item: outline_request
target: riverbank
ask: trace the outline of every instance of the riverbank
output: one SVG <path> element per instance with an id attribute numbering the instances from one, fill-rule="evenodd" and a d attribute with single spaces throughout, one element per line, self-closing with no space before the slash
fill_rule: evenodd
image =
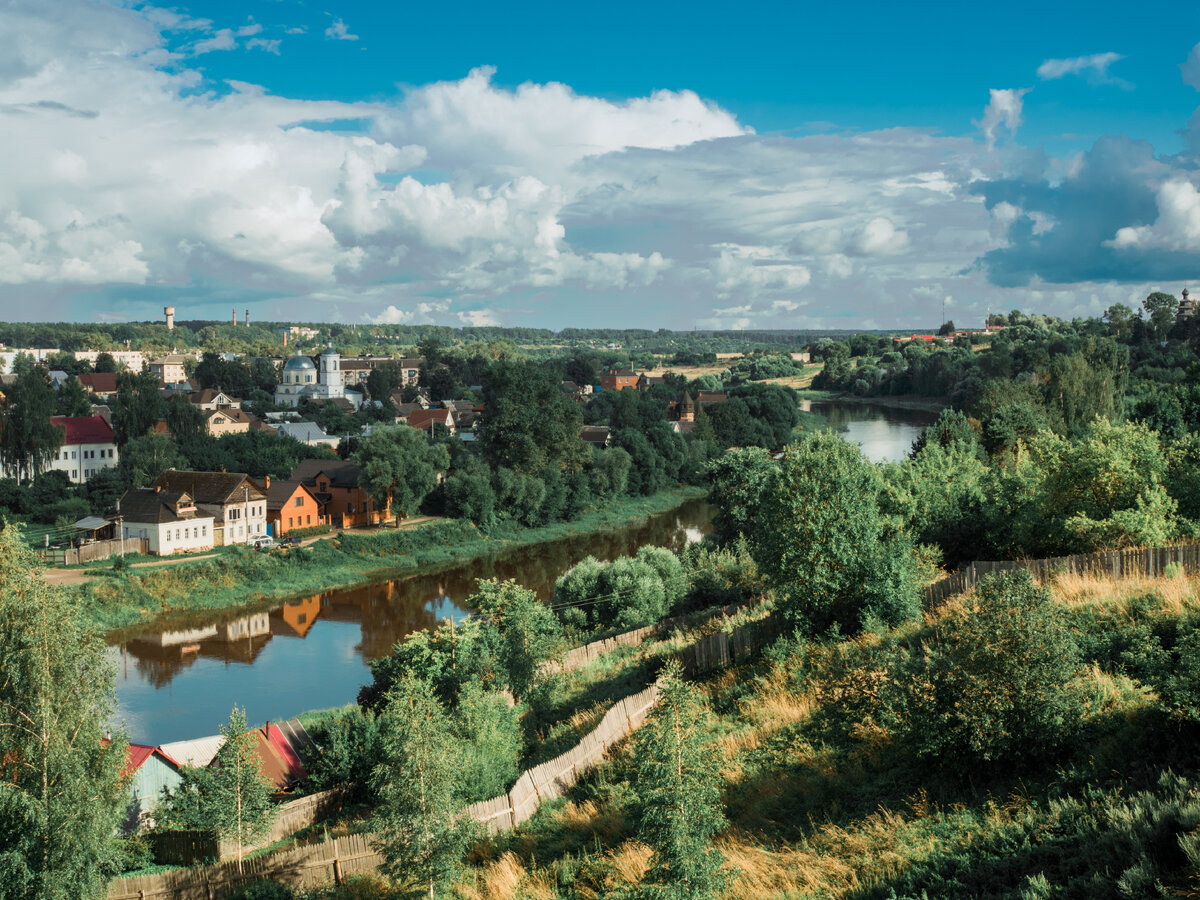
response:
<path id="1" fill-rule="evenodd" d="M 148 570 L 103 571 L 85 584 L 66 588 L 79 593 L 86 616 L 113 638 L 148 625 L 187 627 L 192 616 L 220 611 L 233 615 L 254 611 L 291 599 L 457 565 L 480 557 L 499 556 L 518 548 L 626 527 L 650 516 L 665 513 L 707 494 L 704 488 L 682 487 L 647 497 L 630 498 L 590 512 L 576 520 L 538 528 L 497 531 L 487 536 L 468 522 L 457 520 L 442 521 L 409 530 L 380 529 L 370 533 L 343 534 L 336 540 L 322 540 L 298 549 L 262 554 L 243 547 L 188 566 L 160 567 Z"/>
<path id="2" fill-rule="evenodd" d="M 875 406 L 939 413 L 950 405 L 947 399 L 917 395 L 879 396 L 859 396 L 845 392 L 807 389 L 798 391 L 801 402 L 806 401 Z"/>

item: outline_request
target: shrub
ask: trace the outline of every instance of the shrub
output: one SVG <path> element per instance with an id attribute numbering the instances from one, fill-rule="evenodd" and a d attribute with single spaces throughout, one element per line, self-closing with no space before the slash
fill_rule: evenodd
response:
<path id="1" fill-rule="evenodd" d="M 1027 571 L 990 576 L 981 581 L 974 595 L 964 598 L 960 607 L 936 622 L 906 688 L 909 709 L 908 740 L 920 757 L 972 765 L 1017 761 L 1029 757 L 1044 757 L 1059 746 L 1079 719 L 1080 700 L 1070 684 L 1079 667 L 1079 653 L 1062 609 L 1053 601 L 1049 591 L 1034 584 Z"/>
<path id="2" fill-rule="evenodd" d="M 315 735 L 321 751 L 310 768 L 308 782 L 313 791 L 320 791 L 340 787 L 349 788 L 352 802 L 369 802 L 374 799 L 370 789 L 370 775 L 382 758 L 378 720 L 372 711 L 355 707 L 341 713 L 325 726 L 324 733 Z"/>

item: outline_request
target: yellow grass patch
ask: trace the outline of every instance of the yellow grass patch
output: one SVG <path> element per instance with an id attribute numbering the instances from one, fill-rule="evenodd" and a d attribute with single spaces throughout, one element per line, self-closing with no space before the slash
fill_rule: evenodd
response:
<path id="1" fill-rule="evenodd" d="M 531 875 L 521 860 L 511 852 L 505 852 L 499 859 L 484 865 L 474 873 L 473 881 L 458 885 L 458 895 L 466 900 L 515 900 L 519 898 L 531 900 L 550 900 L 557 895 L 553 885 L 539 875 Z"/>
<path id="2" fill-rule="evenodd" d="M 1160 599 L 1159 611 L 1172 616 L 1200 609 L 1196 588 L 1200 580 L 1183 575 L 1150 577 L 1141 575 L 1118 578 L 1102 575 L 1063 572 L 1055 575 L 1050 584 L 1056 598 L 1069 605 L 1125 604 L 1134 597 L 1156 594 Z"/>

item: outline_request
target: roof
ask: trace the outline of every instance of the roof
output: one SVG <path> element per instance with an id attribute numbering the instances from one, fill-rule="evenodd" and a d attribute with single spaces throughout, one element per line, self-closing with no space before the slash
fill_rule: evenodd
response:
<path id="1" fill-rule="evenodd" d="M 150 523 L 159 524 L 191 520 L 196 517 L 192 514 L 179 515 L 176 510 L 182 506 L 186 508 L 192 506 L 192 498 L 184 491 L 141 489 L 132 489 L 123 494 L 118 503 L 119 513 L 127 523 Z"/>
<path id="2" fill-rule="evenodd" d="M 581 430 L 581 437 L 583 441 L 593 444 L 604 444 L 608 442 L 610 435 L 610 428 L 607 426 L 584 426 Z"/>
<path id="3" fill-rule="evenodd" d="M 316 367 L 311 358 L 298 352 L 288 359 L 284 366 L 285 370 L 315 370 Z"/>
<path id="4" fill-rule="evenodd" d="M 183 365 L 187 359 L 193 359 L 193 357 L 177 354 L 169 354 L 153 361 L 149 365 Z"/>
<path id="5" fill-rule="evenodd" d="M 327 434 L 315 422 L 285 422 L 278 425 L 276 429 L 279 434 L 286 435 L 302 442 L 316 441 L 341 440 L 336 436 Z"/>
<path id="6" fill-rule="evenodd" d="M 636 373 L 627 368 L 614 368 L 607 370 L 604 374 L 605 376 L 628 377 L 637 377 Z"/>
<path id="7" fill-rule="evenodd" d="M 249 487 L 249 499 L 265 499 L 265 494 L 246 473 L 207 472 L 169 469 L 161 474 L 155 483 L 156 487 L 161 487 L 165 490 L 187 491 L 197 503 L 223 504 L 244 499 L 246 495 L 242 491 L 243 487 Z"/>
<path id="8" fill-rule="evenodd" d="M 75 417 L 55 416 L 51 418 L 51 423 L 63 427 L 65 431 L 64 444 L 73 445 L 91 443 L 114 443 L 114 438 L 112 428 L 106 420 L 99 416 L 81 416 Z"/>
<path id="9" fill-rule="evenodd" d="M 298 490 L 306 492 L 316 500 L 316 496 L 310 488 L 299 481 L 293 480 L 273 481 L 267 491 L 267 510 L 277 510 L 282 509 Z"/>
<path id="10" fill-rule="evenodd" d="M 448 427 L 452 421 L 450 409 L 422 409 L 411 412 L 407 418 L 409 426 L 416 429 L 428 429 L 434 422 Z"/>
<path id="11" fill-rule="evenodd" d="M 412 402 L 407 403 L 394 403 L 396 411 L 397 417 L 403 418 L 407 418 L 411 413 L 425 408 L 420 403 Z"/>
<path id="12" fill-rule="evenodd" d="M 305 777 L 307 773 L 302 762 L 278 726 L 267 723 L 265 727 L 248 732 L 255 737 L 255 751 L 262 762 L 262 773 L 277 790 L 284 790 Z"/>
<path id="13" fill-rule="evenodd" d="M 241 400 L 233 397 L 219 388 L 206 388 L 199 391 L 189 393 L 188 397 L 188 401 L 193 404 L 209 403 L 214 401 L 218 396 L 225 396 L 232 404 L 241 404 Z"/>
<path id="14" fill-rule="evenodd" d="M 130 743 L 127 747 L 127 759 L 126 764 L 121 773 L 121 777 L 126 777 L 139 770 L 151 756 L 156 754 L 177 770 L 181 765 L 161 749 L 147 745 Z"/>
<path id="15" fill-rule="evenodd" d="M 699 404 L 714 403 L 724 402 L 729 398 L 726 392 L 699 391 L 696 399 Z"/>
<path id="16" fill-rule="evenodd" d="M 117 373 L 84 373 L 79 375 L 78 379 L 83 386 L 94 393 L 112 393 L 117 391 Z"/>
<path id="17" fill-rule="evenodd" d="M 289 480 L 302 482 L 311 487 L 318 475 L 322 473 L 326 474 L 333 486 L 346 489 L 358 487 L 361 470 L 359 466 L 350 460 L 333 460 L 309 459 L 300 461 L 293 471 Z"/>
<path id="18" fill-rule="evenodd" d="M 255 421 L 255 417 L 245 411 L 232 407 L 224 407 L 211 410 L 204 411 L 204 418 L 209 419 L 219 415 L 224 416 L 232 422 L 249 424 Z"/>
<path id="19" fill-rule="evenodd" d="M 208 737 L 174 742 L 160 745 L 159 749 L 181 765 L 196 767 L 207 767 L 226 740 L 222 735 Z"/>
<path id="20" fill-rule="evenodd" d="M 88 531 L 93 531 L 105 527 L 110 524 L 107 520 L 94 516 L 87 516 L 75 522 L 73 527 L 79 530 Z"/>

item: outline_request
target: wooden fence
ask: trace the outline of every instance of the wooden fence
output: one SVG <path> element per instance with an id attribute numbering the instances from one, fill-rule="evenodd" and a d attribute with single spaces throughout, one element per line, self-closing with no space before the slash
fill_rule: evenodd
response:
<path id="1" fill-rule="evenodd" d="M 38 550 L 37 553 L 46 564 L 56 566 L 76 565 L 83 563 L 106 559 L 122 553 L 122 548 L 126 554 L 145 554 L 149 552 L 149 540 L 134 538 L 118 539 L 88 542 L 72 547 L 54 547 Z"/>
<path id="2" fill-rule="evenodd" d="M 1153 577 L 1164 575 L 1169 565 L 1175 565 L 1188 574 L 1200 573 L 1200 544 L 1182 544 L 1165 547 L 1116 550 L 1041 559 L 1000 561 L 977 561 L 965 566 L 955 573 L 924 588 L 925 607 L 932 608 L 952 597 L 972 589 L 981 577 L 994 572 L 1028 570 L 1038 582 L 1044 582 L 1060 571 L 1078 574 L 1109 575 L 1116 577 L 1142 576 Z"/>
<path id="3" fill-rule="evenodd" d="M 377 870 L 383 859 L 372 847 L 372 835 L 356 835 L 246 861 L 246 875 L 237 877 L 236 862 L 178 870 L 158 875 L 113 880 L 107 900 L 135 900 L 139 898 L 170 897 L 174 900 L 213 900 L 252 880 L 271 879 L 299 888 L 339 882 L 346 877 Z M 642 726 L 658 699 L 658 683 L 615 703 L 597 726 L 572 749 L 523 773 L 508 793 L 467 806 L 467 814 L 492 834 L 508 831 L 530 818 L 544 802 L 560 797 L 601 761 L 608 750 Z M 706 636 L 677 654 L 686 672 L 696 674 L 742 661 L 774 639 L 778 631 L 774 619 L 765 619 Z M 735 605 L 723 611 L 727 614 L 740 608 Z"/>
<path id="4" fill-rule="evenodd" d="M 376 871 L 383 860 L 372 844 L 370 835 L 350 835 L 265 856 L 245 860 L 241 876 L 236 861 L 176 870 L 159 874 L 117 879 L 109 884 L 108 900 L 143 900 L 166 897 L 176 900 L 216 900 L 253 881 L 266 880 L 280 882 L 294 888 L 308 888 L 341 883 L 348 877 Z"/>
<path id="5" fill-rule="evenodd" d="M 195 862 L 210 860 L 223 861 L 237 858 L 237 845 L 231 841 L 220 841 L 209 831 L 170 831 L 150 834 L 148 838 L 153 846 L 155 859 L 162 864 L 190 865 Z M 345 793 L 342 789 L 334 789 L 299 798 L 280 805 L 267 835 L 258 842 L 243 848 L 243 853 L 249 853 L 290 836 L 295 833 L 335 814 L 343 805 Z"/>

